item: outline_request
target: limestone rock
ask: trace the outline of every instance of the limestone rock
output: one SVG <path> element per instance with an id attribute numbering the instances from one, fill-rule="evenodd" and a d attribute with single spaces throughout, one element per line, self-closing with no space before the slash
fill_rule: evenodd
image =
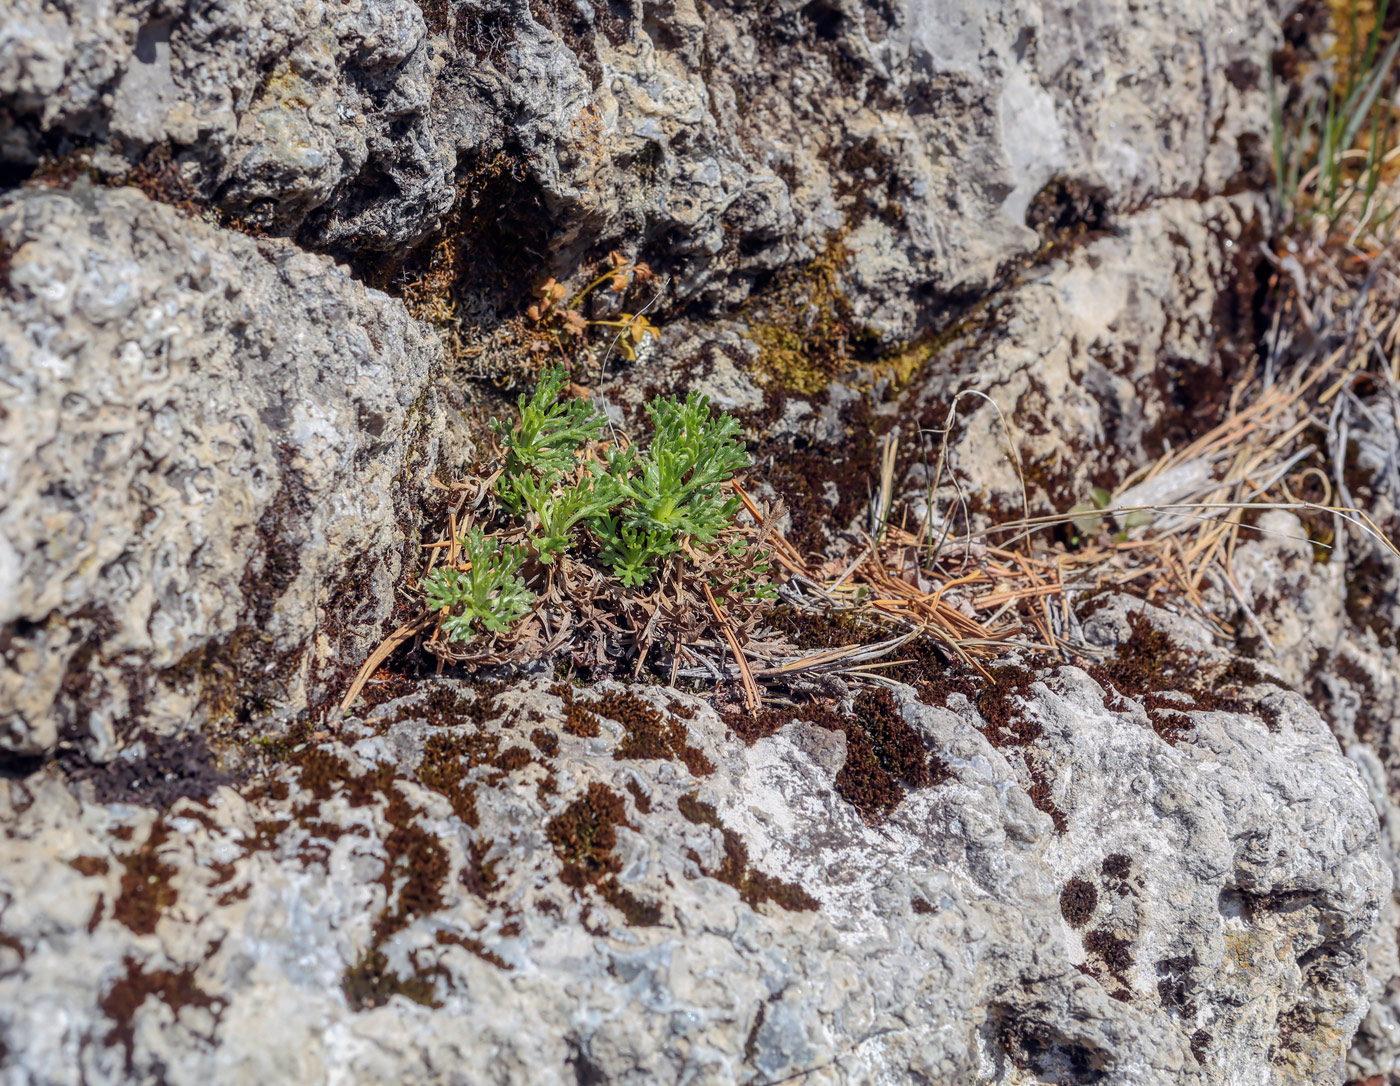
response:
<path id="1" fill-rule="evenodd" d="M 425 391 L 438 344 L 396 301 L 360 285 L 325 257 L 214 228 L 128 190 L 95 189 L 81 182 L 70 191 L 22 189 L 0 203 L 0 236 L 10 260 L 0 291 L 0 555 L 0 752 L 35 756 L 67 740 L 102 758 L 142 727 L 160 735 L 197 730 L 214 717 L 298 708 L 345 654 L 359 663 L 388 613 L 418 504 L 416 484 L 434 456 L 434 405 Z"/>
<path id="2" fill-rule="evenodd" d="M 0 783 L 0 816 L 8 828 L 0 882 L 0 1043 L 28 1082 L 326 1081 L 761 1082 L 819 1069 L 823 1081 L 909 1080 L 974 1082 L 1299 1083 L 1334 1081 L 1365 1000 L 1365 941 L 1389 884 L 1361 777 L 1302 698 L 1264 685 L 1251 691 L 1266 714 L 1182 710 L 1182 729 L 1165 740 L 1142 702 L 1118 697 L 1076 667 L 1020 674 L 1004 701 L 927 703 L 902 686 L 886 704 L 941 767 L 876 825 L 848 803 L 841 767 L 851 749 L 798 721 L 746 748 L 704 704 L 665 689 L 436 682 L 349 719 L 337 736 L 299 747 L 273 776 L 157 811 L 97 802 L 52 771 Z M 1121 636 L 1131 610 L 1097 615 L 1096 637 Z M 1008 747 L 1000 727 L 1011 722 L 1031 743 Z"/>
<path id="3" fill-rule="evenodd" d="M 920 376 L 899 414 L 939 431 L 953 419 L 947 466 L 964 493 L 1007 516 L 1020 516 L 1023 477 L 1034 513 L 1062 512 L 1100 486 L 1110 490 L 1194 432 L 1238 376 L 1254 345 L 1255 248 L 1267 222 L 1267 210 L 1256 197 L 1160 201 L 1052 259 L 991 299 L 931 352 L 910 354 Z M 932 455 L 910 477 L 916 496 L 926 492 Z M 957 496 L 945 477 L 938 512 Z"/>
<path id="4" fill-rule="evenodd" d="M 21 0 L 0 32 L 0 155 L 26 169 L 47 149 L 93 145 L 101 169 L 120 173 L 153 148 L 168 148 L 184 182 L 220 207 L 316 246 L 360 253 L 398 249 L 429 234 L 459 198 L 480 199 L 479 171 L 503 153 L 520 165 L 520 184 L 500 199 L 529 206 L 561 267 L 592 246 L 642 249 L 672 275 L 672 295 L 733 306 L 766 271 L 819 256 L 838 237 L 850 260 L 842 273 L 855 318 L 879 338 L 907 336 L 955 296 L 970 297 L 1042 243 L 1035 229 L 1073 229 L 1096 203 L 1118 212 L 1160 197 L 1218 193 L 1258 172 L 1269 119 L 1258 65 L 1277 29 L 1266 5 L 1248 0 L 1170 6 L 901 1 L 875 6 L 844 1 L 698 5 L 689 0 L 635 6 L 496 0 L 459 3 L 360 0 L 328 5 L 257 0 L 182 11 L 147 0 L 86 0 L 60 8 Z"/>

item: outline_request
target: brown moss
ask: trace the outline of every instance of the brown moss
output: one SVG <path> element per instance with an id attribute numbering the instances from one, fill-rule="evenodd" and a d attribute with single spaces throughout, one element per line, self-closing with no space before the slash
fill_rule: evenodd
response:
<path id="1" fill-rule="evenodd" d="M 890 691 L 884 688 L 859 694 L 854 703 L 855 719 L 868 735 L 880 764 L 883 769 L 912 788 L 928 787 L 947 780 L 950 775 L 946 765 L 930 756 L 918 731 L 905 722 Z"/>
<path id="2" fill-rule="evenodd" d="M 1101 863 L 1102 882 L 1106 890 L 1116 893 L 1120 897 L 1126 896 L 1132 891 L 1129 881 L 1132 865 L 1131 859 L 1123 854 L 1112 854 L 1105 857 Z"/>
<path id="3" fill-rule="evenodd" d="M 1042 762 L 1028 755 L 1024 759 L 1032 783 L 1026 792 L 1036 808 L 1049 816 L 1055 830 L 1059 835 L 1068 831 L 1068 817 L 1053 799 L 1053 784 Z"/>
<path id="4" fill-rule="evenodd" d="M 1089 922 L 1097 908 L 1098 894 L 1094 886 L 1086 880 L 1075 877 L 1070 879 L 1060 893 L 1060 908 L 1062 916 L 1073 928 L 1080 928 Z"/>
<path id="5" fill-rule="evenodd" d="M 660 904 L 644 901 L 621 885 L 616 877 L 621 864 L 612 852 L 616 842 L 616 827 L 630 825 L 626 818 L 625 803 L 619 795 L 600 782 L 593 782 L 584 796 L 572 803 L 546 825 L 546 834 L 563 864 L 561 875 L 563 881 L 578 890 L 593 886 L 605 900 L 620 912 L 629 926 L 651 926 L 659 922 L 662 912 Z"/>
<path id="6" fill-rule="evenodd" d="M 502 970 L 513 970 L 512 966 L 478 939 L 453 932 L 439 930 L 434 937 L 439 945 L 460 947 Z"/>
<path id="7" fill-rule="evenodd" d="M 837 166 L 833 172 L 838 203 L 844 210 L 847 224 L 850 229 L 858 228 L 872 213 L 892 227 L 899 227 L 905 215 L 904 200 L 909 196 L 909 189 L 897 171 L 895 159 L 875 137 L 868 137 L 845 148 L 838 155 L 834 148 L 822 156 Z"/>
<path id="8" fill-rule="evenodd" d="M 521 769 L 533 763 L 533 756 L 530 750 L 522 746 L 512 745 L 502 750 L 496 761 L 497 768 L 506 773 Z"/>
<path id="9" fill-rule="evenodd" d="M 146 840 L 137 851 L 115 857 L 123 868 L 120 893 L 114 905 L 113 916 L 137 935 L 148 935 L 154 932 L 160 916 L 178 900 L 178 893 L 170 882 L 177 872 L 176 867 L 160 859 L 159 851 L 169 838 L 169 828 L 163 819 L 157 819 Z"/>
<path id="10" fill-rule="evenodd" d="M 1190 972 L 1197 963 L 1193 954 L 1159 959 L 1155 968 L 1159 976 L 1157 990 L 1160 1003 L 1166 1009 L 1186 1019 L 1194 1018 L 1198 1009 L 1196 1003 L 1188 997 L 1192 986 Z"/>
<path id="11" fill-rule="evenodd" d="M 1114 657 L 1102 663 L 1089 665 L 1086 670 L 1105 690 L 1104 705 L 1111 710 L 1118 710 L 1109 691 L 1139 700 L 1146 711 L 1154 729 L 1168 744 L 1176 745 L 1194 726 L 1186 713 L 1191 710 L 1249 713 L 1251 707 L 1237 697 L 1225 694 L 1207 685 L 1197 654 L 1177 647 L 1140 612 L 1127 615 L 1131 636 L 1117 646 Z"/>
<path id="12" fill-rule="evenodd" d="M 451 868 L 446 850 L 434 835 L 411 823 L 394 826 L 384 841 L 384 848 L 390 857 L 378 882 L 384 883 L 386 893 L 393 894 L 393 885 L 402 877 L 403 883 L 399 890 L 398 903 L 391 913 L 387 909 L 374 924 L 375 941 L 379 942 L 400 931 L 416 918 L 425 917 L 441 909 L 445 899 L 442 890 Z"/>
<path id="13" fill-rule="evenodd" d="M 471 757 L 471 739 L 478 738 L 464 736 L 459 733 L 442 732 L 430 737 L 425 744 L 423 760 L 416 775 L 422 784 L 447 798 L 453 811 L 462 822 L 475 829 L 479 824 L 479 815 L 476 805 L 476 787 L 466 779 Z"/>
<path id="14" fill-rule="evenodd" d="M 1301 1054 L 1307 1045 L 1307 1039 L 1318 1031 L 1317 1022 L 1305 1007 L 1299 1006 L 1280 1013 L 1277 1020 L 1278 1043 L 1272 1047 L 1269 1054 L 1272 1063 L 1278 1066 L 1284 1066 L 1293 1061 L 1291 1057 Z"/>
<path id="15" fill-rule="evenodd" d="M 626 783 L 626 788 L 632 796 L 635 807 L 640 814 L 647 814 L 651 812 L 652 807 L 650 798 L 636 779 L 629 779 Z"/>
<path id="16" fill-rule="evenodd" d="M 865 730 L 851 720 L 843 730 L 846 734 L 846 755 L 844 764 L 835 779 L 835 787 L 838 794 L 858 810 L 868 821 L 877 822 L 888 816 L 904 799 L 904 792 L 894 777 L 881 766 L 875 745 Z"/>
<path id="17" fill-rule="evenodd" d="M 611 853 L 616 843 L 616 827 L 631 825 L 627 822 L 625 803 L 622 797 L 600 782 L 591 782 L 585 795 L 569 804 L 562 813 L 550 820 L 546 827 L 546 835 L 564 866 L 561 876 L 565 882 L 577 888 L 596 883 L 617 871 L 621 864 Z"/>
<path id="18" fill-rule="evenodd" d="M 166 810 L 181 798 L 206 799 L 222 786 L 233 783 L 235 777 L 219 767 L 218 758 L 202 733 L 163 736 L 144 730 L 131 741 L 139 743 L 144 755 L 100 764 L 89 763 L 77 753 L 62 758 L 63 769 L 72 781 L 91 781 L 96 802 L 100 804 L 124 803 Z"/>
<path id="19" fill-rule="evenodd" d="M 544 755 L 548 757 L 556 757 L 559 750 L 559 740 L 556 734 L 544 728 L 536 728 L 531 733 L 531 740 L 537 749 Z"/>
<path id="20" fill-rule="evenodd" d="M 724 857 L 719 867 L 711 872 L 701 868 L 703 874 L 734 887 L 743 901 L 753 908 L 768 900 L 789 911 L 815 910 L 819 903 L 795 883 L 789 883 L 758 871 L 749 865 L 747 848 L 738 834 L 724 826 L 714 806 L 693 795 L 684 795 L 678 802 L 678 811 L 692 823 L 707 825 L 719 830 L 724 842 Z"/>
<path id="21" fill-rule="evenodd" d="M 68 865 L 85 877 L 93 877 L 106 874 L 109 869 L 109 864 L 106 858 L 93 856 L 80 856 L 68 861 Z"/>
<path id="22" fill-rule="evenodd" d="M 1111 976 L 1126 988 L 1131 988 L 1127 975 L 1133 964 L 1131 940 L 1121 938 L 1108 929 L 1102 927 L 1087 933 L 1084 937 L 1084 944 L 1086 951 L 1097 959 L 1107 970 Z"/>
<path id="23" fill-rule="evenodd" d="M 864 397 L 841 408 L 843 439 L 835 444 L 812 444 L 803 439 L 773 438 L 757 442 L 752 449 L 753 469 L 778 492 L 793 522 L 787 538 L 802 554 L 818 554 L 826 548 L 831 532 L 843 529 L 859 516 L 868 496 L 862 481 L 878 477 L 878 462 L 881 437 L 894 425 L 894 419 L 875 415 Z M 829 487 L 835 485 L 837 500 L 834 506 L 827 501 Z"/>
<path id="24" fill-rule="evenodd" d="M 383 1006 L 395 995 L 401 995 L 418 1004 L 435 1008 L 442 1006 L 432 982 L 424 977 L 413 975 L 402 977 L 389 969 L 386 955 L 375 946 L 366 951 L 356 963 L 347 970 L 342 979 L 342 990 L 351 1009 L 358 1012 Z"/>
<path id="25" fill-rule="evenodd" d="M 609 692 L 589 705 L 596 712 L 622 725 L 625 734 L 614 753 L 614 758 L 621 760 L 680 760 L 694 776 L 707 776 L 715 770 L 714 764 L 697 748 L 690 745 L 687 729 L 676 720 L 665 717 L 644 700 L 629 692 Z"/>
<path id="26" fill-rule="evenodd" d="M 584 705 L 575 701 L 573 688 L 563 683 L 558 683 L 551 687 L 550 692 L 560 697 L 564 704 L 564 729 L 567 733 L 584 738 L 597 738 L 601 733 L 598 718 Z"/>
<path id="27" fill-rule="evenodd" d="M 594 35 L 601 34 L 614 49 L 627 42 L 632 35 L 629 20 L 616 12 L 613 5 L 605 1 L 590 5 L 589 14 L 569 0 L 530 0 L 530 10 L 535 21 L 553 32 L 578 58 L 579 66 L 595 88 L 600 84 L 603 74 Z"/>
<path id="28" fill-rule="evenodd" d="M 113 1022 L 104 1039 L 106 1046 L 121 1044 L 125 1052 L 125 1069 L 128 1076 L 134 1076 L 135 1016 L 148 999 L 153 998 L 167 1006 L 177 1020 L 185 1008 L 198 1008 L 212 1016 L 216 1026 L 226 1006 L 226 1001 L 219 997 L 208 995 L 195 981 L 196 965 L 190 965 L 178 970 L 153 970 L 148 973 L 134 957 L 128 956 L 124 962 L 126 973 L 117 980 L 99 1001 L 99 1008 Z"/>
<path id="29" fill-rule="evenodd" d="M 765 1020 L 766 1012 L 766 1004 L 759 1003 L 754 1020 L 746 1037 L 744 1049 L 745 1062 L 751 1065 L 758 1052 L 757 1038 Z"/>
<path id="30" fill-rule="evenodd" d="M 646 901 L 636 896 L 621 885 L 614 876 L 610 876 L 599 884 L 598 888 L 604 899 L 621 913 L 628 926 L 656 926 L 662 918 L 664 912 L 658 903 Z"/>
<path id="31" fill-rule="evenodd" d="M 1359 630 L 1370 629 L 1382 647 L 1396 646 L 1396 619 L 1400 604 L 1396 597 L 1393 580 L 1393 569 L 1373 553 L 1357 561 L 1348 563 L 1346 571 L 1346 610 L 1351 621 Z"/>
<path id="32" fill-rule="evenodd" d="M 201 193 L 186 177 L 174 159 L 169 144 L 163 143 L 152 146 L 137 164 L 128 171 L 123 179 L 125 184 L 136 187 L 150 199 L 170 206 L 191 217 L 200 217 L 203 212 L 204 201 Z"/>
<path id="33" fill-rule="evenodd" d="M 459 876 L 459 881 L 472 894 L 483 900 L 489 899 L 501 882 L 496 870 L 499 860 L 485 860 L 493 842 L 488 839 L 472 841 L 468 847 L 467 860 Z"/>
<path id="34" fill-rule="evenodd" d="M 1020 1070 L 1083 1086 L 1104 1081 L 1105 1054 L 1081 1044 L 1074 1043 L 1045 1022 L 1045 1018 L 1057 1012 L 1044 1005 L 1013 1009 L 1009 1007 L 993 1005 L 994 1023 L 997 1040 L 1010 1063 Z"/>

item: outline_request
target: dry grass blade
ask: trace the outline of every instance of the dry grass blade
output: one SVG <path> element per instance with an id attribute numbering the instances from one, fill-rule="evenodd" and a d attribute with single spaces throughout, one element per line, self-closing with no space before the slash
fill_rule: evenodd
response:
<path id="1" fill-rule="evenodd" d="M 753 676 L 740 645 L 730 625 L 723 614 L 709 586 L 702 581 L 701 586 L 708 605 L 729 644 L 742 677 L 745 694 L 746 707 L 750 713 L 757 712 L 761 705 L 761 699 Z"/>
<path id="2" fill-rule="evenodd" d="M 343 717 L 348 711 L 367 683 L 395 650 L 400 646 L 436 620 L 436 615 L 431 615 L 399 627 L 384 640 L 365 661 L 339 707 L 339 716 Z"/>

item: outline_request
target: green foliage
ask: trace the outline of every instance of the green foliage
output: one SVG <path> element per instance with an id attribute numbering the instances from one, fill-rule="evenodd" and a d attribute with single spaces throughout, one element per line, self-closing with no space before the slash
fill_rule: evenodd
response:
<path id="1" fill-rule="evenodd" d="M 558 396 L 568 383 L 568 374 L 561 365 L 544 370 L 533 393 L 529 397 L 522 393 L 517 404 L 521 416 L 514 428 L 507 429 L 497 421 L 492 428 L 501 438 L 507 456 L 506 473 L 518 476 L 525 471 L 536 471 L 548 478 L 572 471 L 577 466 L 579 450 L 589 441 L 597 439 L 605 422 L 604 417 L 585 401 L 569 398 L 561 401 Z"/>
<path id="2" fill-rule="evenodd" d="M 740 504 L 738 499 L 721 500 L 718 487 L 750 462 L 737 439 L 738 423 L 728 415 L 711 416 L 708 398 L 692 392 L 683 403 L 662 396 L 647 406 L 655 431 L 646 452 L 637 460 L 617 458 L 610 463 L 610 472 L 633 503 L 625 513 L 631 525 L 662 533 L 680 532 L 702 543 L 709 542 L 731 521 Z"/>
<path id="3" fill-rule="evenodd" d="M 625 584 L 634 587 L 645 583 L 661 560 L 680 549 L 682 538 L 707 545 L 731 522 L 740 504 L 737 498 L 722 499 L 719 486 L 750 462 L 738 439 L 738 423 L 727 415 L 712 416 L 708 398 L 692 392 L 683 403 L 663 396 L 646 406 L 655 430 L 647 449 L 639 457 L 635 450 L 610 457 L 608 471 L 623 499 L 616 515 L 596 518 L 591 525 L 602 544 L 599 556 Z"/>
<path id="4" fill-rule="evenodd" d="M 504 632 L 529 611 L 534 597 L 517 574 L 525 559 L 524 550 L 517 546 L 499 547 L 497 540 L 487 536 L 479 529 L 472 529 L 461 541 L 465 559 L 471 564 L 467 572 L 451 567 L 435 569 L 422 580 L 422 589 L 433 611 L 447 611 L 442 627 L 453 640 L 471 639 L 473 623 L 478 622 L 489 632 Z"/>
<path id="5" fill-rule="evenodd" d="M 597 517 L 591 526 L 601 542 L 599 557 L 626 587 L 639 587 L 649 580 L 655 567 L 661 560 L 680 549 L 680 543 L 673 534 L 651 531 L 628 524 L 618 516 Z"/>
<path id="6" fill-rule="evenodd" d="M 540 560 L 547 564 L 553 561 L 555 555 L 569 548 L 574 542 L 574 530 L 581 522 L 604 515 L 619 499 L 620 493 L 616 482 L 609 474 L 596 478 L 589 474 L 575 484 L 561 488 L 553 478 L 541 478 L 529 473 L 507 474 L 498 481 L 498 493 L 506 507 L 518 510 L 529 509 L 539 520 L 541 534 L 533 541 Z"/>
<path id="7" fill-rule="evenodd" d="M 579 545 L 582 532 L 597 558 L 626 588 L 640 588 L 654 578 L 661 563 L 689 546 L 707 547 L 730 568 L 728 588 L 716 581 L 713 587 L 738 592 L 747 600 L 768 598 L 767 563 L 752 559 L 743 540 L 719 538 L 732 525 L 740 500 L 723 496 L 720 487 L 750 462 L 738 438 L 738 422 L 712 410 L 707 398 L 694 392 L 683 401 L 662 397 L 647 406 L 654 432 L 644 451 L 611 452 L 605 467 L 581 460 L 588 444 L 599 436 L 606 420 L 582 400 L 559 401 L 568 381 L 564 369 L 546 369 L 532 394 L 519 397 L 520 419 L 514 427 L 497 426 L 507 458 L 494 490 L 502 508 L 528 522 L 527 546 L 511 546 L 498 553 L 496 542 L 474 529 L 463 542 L 471 570 L 439 569 L 423 581 L 424 592 L 434 609 L 449 611 L 442 628 L 452 640 L 470 640 L 477 622 L 490 632 L 503 632 L 528 611 L 532 597 L 518 575 L 528 547 L 545 566 Z"/>

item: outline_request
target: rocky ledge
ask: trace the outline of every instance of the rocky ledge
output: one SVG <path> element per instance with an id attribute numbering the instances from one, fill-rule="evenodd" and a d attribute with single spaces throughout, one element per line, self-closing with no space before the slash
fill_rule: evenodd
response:
<path id="1" fill-rule="evenodd" d="M 656 687 L 435 679 L 283 749 L 281 766 L 255 783 L 195 789 L 163 810 L 94 801 L 90 782 L 75 791 L 54 772 L 6 783 L 0 992 L 8 1060 L 43 1082 L 209 1081 L 776 1082 L 811 1074 L 816 1081 L 1318 1082 L 1337 1075 L 1366 1002 L 1365 943 L 1390 882 L 1362 777 L 1303 698 L 1250 676 L 1239 712 L 1146 704 L 1076 667 L 1001 665 L 994 697 L 946 677 L 943 697 L 902 684 L 846 697 L 844 731 L 802 717 L 746 745 L 705 702 Z M 1183 641 L 1199 633 L 1122 600 L 1094 616 L 1100 641 L 1157 623 Z M 893 784 L 892 806 L 870 798 Z"/>
<path id="2" fill-rule="evenodd" d="M 0 1080 L 14 1084 L 800 1082 L 1315 1084 L 1400 1082 L 1400 665 L 1400 576 L 1392 553 L 1299 506 L 1254 517 L 1230 544 L 1231 578 L 1196 578 L 1188 600 L 1100 591 L 1064 601 L 1073 652 L 1032 644 L 975 662 L 925 637 L 869 670 L 776 683 L 762 711 L 738 712 L 721 690 L 625 666 L 603 678 L 567 653 L 510 670 L 437 668 L 407 645 L 345 715 L 335 707 L 368 656 L 418 606 L 421 547 L 490 471 L 488 423 L 540 367 L 538 286 L 648 261 L 651 296 L 595 294 L 575 323 L 604 322 L 642 304 L 661 333 L 629 357 L 594 343 L 575 369 L 614 420 L 630 424 L 652 396 L 703 390 L 742 423 L 755 496 L 787 503 L 781 529 L 800 554 L 839 570 L 864 543 L 875 493 L 916 521 L 955 497 L 972 520 L 1083 507 L 1221 422 L 1248 379 L 1337 353 L 1335 309 L 1384 320 L 1333 283 L 1319 302 L 1281 229 L 1269 174 L 1271 74 L 1288 95 L 1323 69 L 1337 31 L 1322 4 L 1073 2 L 384 0 L 164 4 L 151 0 L 16 1 L 0 22 Z M 1293 417 L 1298 493 L 1364 505 L 1379 525 L 1400 524 L 1400 416 L 1379 333 L 1336 387 L 1316 383 Z M 854 623 L 806 612 L 827 649 L 861 633 Z M 1366 282 L 1400 278 L 1377 256 Z"/>

